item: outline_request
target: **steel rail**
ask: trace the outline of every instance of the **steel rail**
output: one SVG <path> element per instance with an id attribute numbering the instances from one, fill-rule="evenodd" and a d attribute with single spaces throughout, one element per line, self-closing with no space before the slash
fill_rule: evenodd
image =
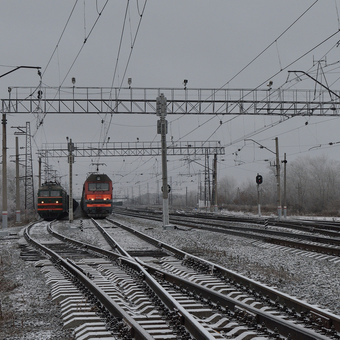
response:
<path id="1" fill-rule="evenodd" d="M 333 245 L 340 246 L 340 238 L 328 238 L 320 236 L 298 234 L 294 234 L 266 229 L 260 229 L 248 227 L 240 227 L 228 226 L 210 222 L 208 224 L 219 228 L 217 229 L 213 227 L 204 226 L 204 222 L 187 222 L 183 221 L 186 216 L 182 216 L 182 218 L 177 218 L 170 217 L 170 221 L 179 225 L 210 231 L 221 233 L 228 234 L 261 240 L 265 242 L 284 245 L 290 245 L 295 248 L 307 250 L 335 256 L 340 256 L 340 247 L 331 246 L 325 246 L 318 244 L 309 244 L 305 242 L 300 242 L 292 240 L 288 240 L 287 238 L 296 238 L 303 239 L 310 242 L 317 242 L 325 244 L 329 244 L 332 243 Z M 162 217 L 152 217 L 144 215 L 140 213 L 129 212 L 129 214 L 137 217 L 158 220 Z M 286 239 L 282 239 L 273 237 L 267 237 L 268 234 L 286 237 Z M 126 214 L 126 212 L 118 212 L 122 214 Z M 247 223 L 252 223 L 250 219 Z M 248 233 L 252 231 L 252 235 Z M 242 222 L 246 222 L 242 219 L 241 217 Z"/>
<path id="2" fill-rule="evenodd" d="M 42 251 L 45 254 L 55 263 L 61 266 L 69 272 L 90 291 L 111 314 L 124 320 L 125 323 L 130 327 L 131 333 L 135 338 L 137 340 L 153 340 L 153 337 L 148 333 L 127 313 L 107 295 L 104 291 L 88 278 L 86 274 L 75 265 L 72 261 L 63 259 L 62 257 L 53 251 L 32 238 L 29 234 L 30 229 L 34 226 L 35 223 L 29 226 L 25 229 L 24 234 L 26 240 Z"/>
<path id="3" fill-rule="evenodd" d="M 204 265 L 209 269 L 210 273 L 214 274 L 219 277 L 224 277 L 240 283 L 248 289 L 250 290 L 254 290 L 267 297 L 273 301 L 287 306 L 287 307 L 300 313 L 313 313 L 325 319 L 328 328 L 334 327 L 337 331 L 340 331 L 340 317 L 317 307 L 296 299 L 288 295 L 274 289 L 266 286 L 256 281 L 249 279 L 242 275 L 206 260 L 200 258 L 194 255 L 185 252 L 177 248 L 157 240 L 150 236 L 108 218 L 105 219 L 138 236 L 144 240 L 156 246 L 161 249 L 165 249 L 173 254 L 178 258 L 184 260 L 192 260 Z"/>
<path id="4" fill-rule="evenodd" d="M 229 309 L 235 311 L 239 309 L 245 311 L 250 316 L 254 317 L 257 324 L 264 324 L 269 329 L 273 331 L 276 330 L 282 335 L 287 337 L 291 336 L 292 339 L 307 340 L 325 340 L 330 338 L 314 331 L 304 328 L 288 320 L 283 319 L 282 316 L 276 316 L 269 312 L 266 312 L 251 306 L 238 300 L 212 290 L 203 286 L 187 280 L 175 275 L 171 274 L 147 264 L 137 258 L 137 260 L 140 264 L 147 268 L 148 272 L 176 285 L 194 292 L 203 296 L 219 306 L 223 306 L 225 310 Z"/>
<path id="5" fill-rule="evenodd" d="M 106 232 L 95 219 L 91 218 L 91 220 L 94 225 L 97 229 L 103 236 L 112 249 L 116 249 L 122 255 L 127 257 L 128 258 L 132 258 L 127 251 L 124 250 L 111 236 L 111 235 Z"/>
<path id="6" fill-rule="evenodd" d="M 325 244 L 331 244 L 340 246 L 340 235 L 339 233 L 336 238 L 334 233 L 331 238 L 326 237 L 317 235 L 299 234 L 294 234 L 282 231 L 265 229 L 261 229 L 249 227 L 237 226 L 238 227 L 222 225 L 217 223 L 213 223 L 209 222 L 209 224 L 217 227 L 224 228 L 242 230 L 247 230 L 253 232 L 260 233 L 264 233 L 272 235 L 277 235 L 290 238 L 297 238 L 306 240 L 312 242 L 317 242 Z M 171 220 L 177 222 L 182 222 L 183 219 L 192 217 L 185 216 L 175 215 L 182 218 L 177 219 L 172 217 Z M 274 221 L 273 225 L 282 227 L 281 222 Z M 248 220 L 247 223 L 254 223 L 253 220 Z M 226 222 L 225 220 L 217 219 L 220 221 Z M 304 232 L 311 232 L 305 229 Z M 242 222 L 246 222 L 242 218 L 241 219 Z M 195 219 L 197 217 L 191 216 Z M 202 223 L 201 221 L 196 223 Z M 234 221 L 237 222 L 237 220 Z"/>
<path id="7" fill-rule="evenodd" d="M 165 289 L 159 285 L 157 281 L 138 263 L 130 257 L 119 255 L 103 249 L 71 239 L 52 230 L 51 226 L 49 226 L 48 231 L 58 238 L 84 249 L 99 253 L 108 257 L 109 258 L 114 257 L 118 262 L 136 270 L 142 275 L 144 280 L 166 306 L 171 310 L 179 315 L 183 325 L 195 338 L 205 340 L 214 340 L 215 338 L 189 313 L 167 293 Z M 96 297 L 98 292 L 99 299 L 104 306 L 108 309 L 108 311 L 122 318 L 130 327 L 133 331 L 134 336 L 136 340 L 149 340 L 153 339 L 145 330 L 120 308 L 115 308 L 116 304 L 111 305 L 111 300 L 109 296 L 98 287 L 93 288 L 93 284 L 83 271 L 77 268 L 75 276 L 79 279 L 78 272 L 81 272 L 80 280 L 87 280 L 83 283 Z M 72 268 L 77 267 L 71 260 L 65 261 L 57 254 L 32 239 L 25 229 L 25 237 L 41 249 L 52 258 L 55 258 L 58 263 L 68 270 L 70 266 L 68 263 L 72 263 Z"/>
<path id="8" fill-rule="evenodd" d="M 205 214 L 200 213 L 196 214 L 185 214 L 184 216 L 193 217 L 201 217 L 207 219 L 222 221 L 242 222 L 249 223 L 264 225 L 266 220 L 269 224 L 275 226 L 308 232 L 314 234 L 321 234 L 333 237 L 340 237 L 340 224 L 336 222 L 331 222 L 312 220 L 301 220 L 297 219 L 291 220 L 279 220 L 276 218 L 243 217 L 231 216 L 221 216 L 210 214 Z M 177 214 L 175 213 L 171 215 L 178 216 L 183 216 L 183 214 Z"/>
<path id="9" fill-rule="evenodd" d="M 133 267 L 140 272 L 143 273 L 143 279 L 162 301 L 170 310 L 175 310 L 178 314 L 184 325 L 189 332 L 198 339 L 215 339 L 209 333 L 208 331 L 204 329 L 190 313 L 189 313 L 166 292 L 150 275 L 140 264 L 136 263 L 133 259 L 104 229 L 98 222 L 93 219 L 91 219 L 94 224 L 98 230 L 102 233 L 106 240 L 108 241 L 109 245 L 119 249 L 122 254 L 127 254 L 124 260 L 125 264 L 129 263 L 130 267 Z"/>

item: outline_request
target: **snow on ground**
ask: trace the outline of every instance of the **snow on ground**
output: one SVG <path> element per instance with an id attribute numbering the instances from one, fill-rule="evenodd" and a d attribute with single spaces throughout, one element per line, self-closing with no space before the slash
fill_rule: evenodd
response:
<path id="1" fill-rule="evenodd" d="M 320 260 L 318 255 L 314 253 L 302 252 L 290 249 L 279 250 L 261 242 L 230 235 L 223 235 L 201 230 L 181 230 L 185 228 L 174 230 L 164 230 L 159 222 L 151 222 L 140 219 L 138 220 L 120 216 L 119 220 L 153 237 L 213 262 L 217 263 L 229 269 L 266 284 L 290 295 L 297 297 L 310 303 L 329 310 L 340 316 L 340 258 L 336 264 L 328 259 Z"/>
<path id="2" fill-rule="evenodd" d="M 199 230 L 189 230 L 185 228 L 163 230 L 160 222 L 119 216 L 112 217 L 130 226 L 164 242 L 175 246 L 183 250 L 224 266 L 229 269 L 271 286 L 283 292 L 297 297 L 310 303 L 329 310 L 335 314 L 340 316 L 340 258 L 338 263 L 329 259 L 317 259 L 315 254 L 274 248 L 270 245 L 257 241 L 229 235 L 216 234 Z M 59 307 L 50 300 L 50 292 L 39 269 L 32 263 L 22 261 L 19 256 L 20 251 L 17 245 L 17 240 L 0 239 L 0 340 L 22 340 L 26 339 L 35 340 L 72 340 L 71 332 L 63 329 Z M 83 232 L 79 232 L 79 221 L 73 222 L 72 226 L 66 221 L 58 231 L 80 236 L 83 241 L 100 245 L 104 244 L 101 237 L 94 236 L 95 231 L 90 222 L 84 220 L 84 227 Z M 5 274 L 6 269 L 10 270 Z"/>
<path id="3" fill-rule="evenodd" d="M 60 311 L 59 306 L 51 301 L 50 296 L 50 290 L 45 284 L 45 280 L 39 269 L 34 267 L 34 263 L 24 261 L 20 259 L 20 251 L 17 244 L 18 239 L 0 239 L 0 340 L 7 340 L 69 340 L 73 339 L 69 330 L 64 330 L 60 315 Z M 18 230 L 18 228 L 10 228 L 12 234 L 13 229 Z"/>

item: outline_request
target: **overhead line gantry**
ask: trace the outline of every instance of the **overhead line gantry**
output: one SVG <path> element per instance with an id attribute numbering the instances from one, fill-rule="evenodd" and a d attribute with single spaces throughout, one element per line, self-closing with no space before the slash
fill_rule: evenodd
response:
<path id="1" fill-rule="evenodd" d="M 115 88 L 93 87 L 45 87 L 39 86 L 35 88 L 29 87 L 8 87 L 9 98 L 1 100 L 1 109 L 4 117 L 9 113 L 36 113 L 38 121 L 38 125 L 42 123 L 47 114 L 156 114 L 162 118 L 158 121 L 162 136 L 162 164 L 166 168 L 165 156 L 166 142 L 166 122 L 165 118 L 166 114 L 223 115 L 276 115 L 285 117 L 302 116 L 339 116 L 340 100 L 340 92 L 328 89 L 317 91 L 313 90 L 269 89 L 205 89 L 177 88 Z M 5 117 L 3 119 L 3 128 L 5 128 Z M 163 174 L 163 182 L 166 183 L 166 178 Z"/>
<path id="2" fill-rule="evenodd" d="M 9 99 L 2 99 L 2 112 L 21 113 L 68 114 L 156 114 L 156 99 L 162 92 L 167 99 L 167 114 L 222 115 L 268 115 L 291 116 L 307 115 L 312 116 L 340 116 L 340 91 L 331 91 L 324 89 L 317 91 L 313 90 L 283 89 L 221 89 L 161 88 L 116 88 L 94 87 L 10 87 Z"/>
<path id="3" fill-rule="evenodd" d="M 156 141 L 150 142 L 110 142 L 104 143 L 96 142 L 83 142 L 73 143 L 74 145 L 73 155 L 76 157 L 109 157 L 118 156 L 122 157 L 129 156 L 160 156 L 162 151 L 161 143 Z M 225 155 L 225 148 L 220 145 L 220 142 L 216 141 L 209 141 L 205 142 L 193 141 L 187 142 L 180 141 L 176 142 L 170 142 L 167 146 L 167 155 L 178 156 L 216 155 Z M 58 157 L 69 157 L 68 143 L 62 143 L 58 144 L 54 143 L 44 143 L 42 148 L 38 150 L 39 157 Z"/>

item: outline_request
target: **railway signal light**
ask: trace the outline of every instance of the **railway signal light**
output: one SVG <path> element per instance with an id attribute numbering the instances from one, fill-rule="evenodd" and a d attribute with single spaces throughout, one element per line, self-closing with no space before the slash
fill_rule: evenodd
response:
<path id="1" fill-rule="evenodd" d="M 165 116 L 167 112 L 167 100 L 163 93 L 158 97 L 157 96 L 156 103 L 156 112 L 157 116 L 162 116 L 162 113 Z"/>
<path id="2" fill-rule="evenodd" d="M 258 174 L 256 177 L 256 182 L 259 186 L 260 183 L 261 185 L 263 181 L 263 177 L 262 176 Z"/>

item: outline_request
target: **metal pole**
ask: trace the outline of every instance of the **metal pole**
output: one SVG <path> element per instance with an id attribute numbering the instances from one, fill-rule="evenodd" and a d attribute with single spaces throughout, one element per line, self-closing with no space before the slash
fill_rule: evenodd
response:
<path id="1" fill-rule="evenodd" d="M 277 204 L 278 218 L 281 219 L 282 211 L 281 202 L 281 198 L 280 179 L 280 167 L 279 156 L 279 152 L 278 137 L 275 138 L 276 150 L 276 170 L 277 188 Z"/>
<path id="2" fill-rule="evenodd" d="M 286 153 L 284 153 L 284 161 L 283 159 L 284 167 L 284 187 L 283 204 L 283 210 L 284 218 L 288 217 L 287 216 L 287 211 L 286 194 L 286 166 L 287 162 L 286 157 Z"/>
<path id="3" fill-rule="evenodd" d="M 40 156 L 39 158 L 39 164 L 38 162 L 39 166 L 39 170 L 38 179 L 38 185 L 40 189 L 41 186 L 41 180 L 42 174 L 41 169 L 42 161 Z"/>
<path id="4" fill-rule="evenodd" d="M 212 183 L 213 188 L 212 195 L 212 211 L 218 212 L 217 201 L 217 154 L 214 154 L 213 166 Z"/>
<path id="5" fill-rule="evenodd" d="M 17 136 L 15 140 L 16 142 L 16 223 L 20 223 L 21 221 L 21 217 L 20 212 L 21 214 L 20 199 L 20 185 L 19 178 L 20 180 L 19 173 L 19 141 Z"/>
<path id="6" fill-rule="evenodd" d="M 258 216 L 261 217 L 261 210 L 260 195 L 260 186 L 261 185 L 257 184 L 257 188 L 258 200 Z"/>
<path id="7" fill-rule="evenodd" d="M 69 155 L 69 222 L 73 222 L 73 203 L 72 180 L 72 165 L 74 161 L 74 157 L 72 153 L 74 149 L 74 144 L 72 143 L 72 139 L 70 139 L 70 141 L 68 145 Z"/>
<path id="8" fill-rule="evenodd" d="M 6 229 L 8 225 L 7 196 L 7 146 L 6 125 L 7 123 L 6 114 L 2 113 L 2 126 L 3 130 L 2 149 L 2 188 L 3 192 L 2 197 L 2 229 Z M 21 68 L 34 68 L 40 70 L 42 67 L 26 66 L 19 66 L 1 75 L 0 74 L 0 78 L 1 78 Z M 8 110 L 10 114 L 11 102 L 11 89 L 9 86 L 8 90 L 9 94 L 9 103 Z M 3 104 L 3 111 L 4 113 L 4 102 Z"/>
<path id="9" fill-rule="evenodd" d="M 188 206 L 188 187 L 186 187 L 186 209 Z"/>
<path id="10" fill-rule="evenodd" d="M 167 105 L 166 98 L 163 93 L 157 99 L 157 103 L 156 105 L 157 115 L 161 117 L 158 123 L 158 133 L 161 134 L 162 163 L 162 183 L 163 205 L 163 228 L 169 227 L 169 210 L 168 193 L 169 189 L 167 175 L 167 146 L 166 142 L 167 126 L 167 122 L 165 118 L 167 113 Z"/>
<path id="11" fill-rule="evenodd" d="M 6 126 L 7 123 L 6 114 L 2 114 L 2 130 L 3 134 L 2 145 L 2 229 L 7 229 L 8 225 L 8 218 L 7 213 L 8 215 L 7 206 L 7 147 Z"/>

